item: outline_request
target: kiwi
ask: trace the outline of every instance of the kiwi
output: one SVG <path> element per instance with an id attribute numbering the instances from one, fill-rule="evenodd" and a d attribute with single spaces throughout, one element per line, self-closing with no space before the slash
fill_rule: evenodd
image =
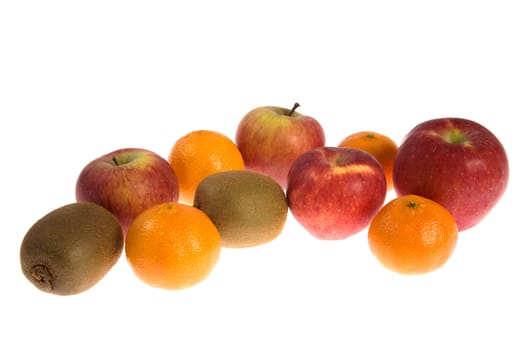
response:
<path id="1" fill-rule="evenodd" d="M 232 170 L 217 173 L 207 177 L 200 182 L 196 190 L 193 205 L 207 214 L 216 226 L 221 236 L 223 246 L 237 248 L 257 246 L 272 241 L 281 233 L 287 218 L 288 208 L 285 194 L 281 186 L 270 177 L 250 170 Z"/>
<path id="2" fill-rule="evenodd" d="M 24 237 L 20 249 L 20 261 L 23 274 L 32 284 L 42 291 L 58 295 L 71 295 L 80 293 L 94 286 L 115 264 L 123 252 L 124 238 L 121 226 L 116 217 L 103 207 L 93 203 L 85 202 L 76 202 L 53 210 L 33 224 Z"/>

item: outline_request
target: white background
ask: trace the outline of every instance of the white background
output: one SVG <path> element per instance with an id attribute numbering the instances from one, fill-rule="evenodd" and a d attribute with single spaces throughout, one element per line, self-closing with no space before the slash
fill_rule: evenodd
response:
<path id="1" fill-rule="evenodd" d="M 525 266 L 523 216 L 523 160 L 519 122 L 524 117 L 525 75 L 525 12 L 518 1 L 270 1 L 186 1 L 91 1 L 3 1 L 0 6 L 0 101 L 2 165 L 1 232 L 0 257 L 4 273 L 0 303 L 0 348 L 83 349 L 102 348 L 255 349 L 282 348 L 363 349 L 524 348 L 525 289 L 523 279 Z M 509 188 L 498 205 L 477 227 L 461 233 L 454 255 L 443 269 L 424 276 L 400 276 L 381 267 L 368 250 L 366 230 L 344 241 L 325 242 L 312 238 L 289 216 L 283 235 L 268 245 L 244 250 L 225 250 L 212 274 L 202 283 L 185 291 L 163 291 L 146 286 L 133 275 L 124 256 L 101 282 L 85 293 L 65 298 L 39 292 L 21 275 L 18 249 L 25 233 L 36 220 L 53 209 L 74 201 L 74 185 L 81 168 L 94 158 L 121 147 L 144 147 L 166 156 L 175 140 L 195 129 L 219 130 L 233 139 L 238 121 L 252 108 L 269 104 L 289 107 L 300 101 L 302 113 L 314 116 L 324 126 L 328 145 L 336 145 L 345 135 L 365 129 L 385 133 L 399 143 L 412 126 L 429 118 L 448 116 L 474 119 L 494 131 L 507 149 L 511 170 Z"/>

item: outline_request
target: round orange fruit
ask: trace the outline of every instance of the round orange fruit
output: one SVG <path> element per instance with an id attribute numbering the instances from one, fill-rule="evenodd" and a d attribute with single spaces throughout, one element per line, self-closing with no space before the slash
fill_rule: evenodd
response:
<path id="1" fill-rule="evenodd" d="M 210 273 L 218 261 L 222 245 L 219 233 L 216 227 L 206 215 L 201 210 L 185 204 L 171 202 L 154 206 L 146 210 L 137 216 L 131 224 L 128 230 L 125 242 L 125 251 L 127 259 L 135 274 L 145 283 L 155 287 L 167 289 L 180 289 L 192 286 L 204 280 Z"/>
<path id="2" fill-rule="evenodd" d="M 392 172 L 395 157 L 397 156 L 398 146 L 393 140 L 387 136 L 376 132 L 368 131 L 362 131 L 347 136 L 339 143 L 338 147 L 355 148 L 368 152 L 380 163 L 383 168 L 387 182 L 387 190 L 393 189 Z"/>
<path id="3" fill-rule="evenodd" d="M 443 266 L 451 256 L 456 246 L 458 235 L 458 229 L 454 218 L 443 206 L 429 199 L 415 195 L 405 195 L 392 200 L 381 209 L 371 222 L 368 232 L 368 241 L 371 252 L 379 260 L 382 265 L 391 270 L 403 274 L 421 274 L 433 271 Z"/>
<path id="4" fill-rule="evenodd" d="M 179 138 L 173 146 L 168 156 L 168 160 L 178 178 L 179 184 L 179 200 L 184 203 L 189 204 L 193 204 L 194 194 L 199 183 L 208 176 L 222 171 L 233 170 L 244 170 L 244 162 L 241 153 L 233 141 L 226 136 L 218 132 L 209 130 L 195 130 Z"/>

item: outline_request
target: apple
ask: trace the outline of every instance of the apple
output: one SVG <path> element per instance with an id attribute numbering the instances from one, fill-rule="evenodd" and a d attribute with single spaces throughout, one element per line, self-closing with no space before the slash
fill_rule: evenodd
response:
<path id="1" fill-rule="evenodd" d="M 364 229 L 370 222 L 383 205 L 386 198 L 387 189 L 385 173 L 379 162 L 371 155 L 364 151 L 352 148 L 326 147 L 319 147 L 305 152 L 296 159 L 290 168 L 286 193 L 290 209 L 296 220 L 313 236 L 325 240 L 333 240 L 344 239 Z"/>
<path id="2" fill-rule="evenodd" d="M 288 172 L 293 161 L 304 152 L 313 148 L 325 145 L 325 136 L 323 128 L 317 120 L 312 117 L 303 115 L 296 111 L 300 104 L 295 103 L 294 107 L 290 109 L 272 106 L 265 106 L 256 108 L 250 111 L 241 119 L 236 132 L 236 143 L 244 159 L 246 169 L 262 173 L 271 177 L 285 189 Z"/>
<path id="3" fill-rule="evenodd" d="M 400 145 L 393 169 L 393 182 L 395 191 L 398 195 L 415 194 L 434 200 L 444 206 L 455 217 L 459 232 L 473 227 L 485 217 L 502 197 L 508 183 L 509 167 L 506 151 L 496 136 L 485 127 L 474 121 L 460 118 L 436 118 L 418 124 L 407 134 Z"/>
<path id="4" fill-rule="evenodd" d="M 125 233 L 130 224 L 137 215 L 151 206 L 167 202 L 178 201 L 179 192 L 178 179 L 168 161 L 154 152 L 145 149 L 135 148 L 123 148 L 109 153 L 91 161 L 81 170 L 76 183 L 76 200 L 93 202 L 104 207 L 115 215 L 119 220 Z"/>

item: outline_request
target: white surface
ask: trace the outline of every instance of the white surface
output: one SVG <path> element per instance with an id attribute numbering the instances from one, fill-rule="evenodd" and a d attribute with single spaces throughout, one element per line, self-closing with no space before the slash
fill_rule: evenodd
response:
<path id="1" fill-rule="evenodd" d="M 1 146 L 3 150 L 0 259 L 4 268 L 0 318 L 3 326 L 0 348 L 83 349 L 100 348 L 178 348 L 253 349 L 284 348 L 363 349 L 524 348 L 523 321 L 525 310 L 523 279 L 525 263 L 523 218 L 523 161 L 519 121 L 525 113 L 525 53 L 523 49 L 524 13 L 519 1 L 436 1 L 380 1 L 340 2 L 268 1 L 251 4 L 232 1 L 194 1 L 188 6 L 166 1 L 5 1 L 0 4 L 0 86 Z M 512 176 L 506 194 L 490 215 L 477 227 L 462 233 L 452 259 L 439 272 L 417 277 L 398 276 L 382 268 L 367 249 L 366 230 L 345 241 L 323 242 L 312 238 L 289 216 L 284 232 L 277 240 L 263 247 L 241 250 L 224 250 L 218 265 L 205 282 L 182 292 L 161 291 L 145 286 L 133 275 L 124 256 L 101 282 L 85 293 L 70 297 L 58 297 L 39 292 L 24 279 L 19 266 L 19 247 L 24 234 L 34 222 L 49 211 L 74 200 L 74 185 L 81 168 L 93 158 L 118 148 L 134 146 L 151 149 L 165 156 L 176 139 L 194 129 L 213 129 L 234 138 L 237 123 L 249 109 L 268 104 L 291 106 L 297 101 L 302 105 L 300 112 L 316 117 L 325 128 L 328 145 L 335 145 L 347 134 L 367 129 L 385 133 L 398 142 L 415 124 L 430 118 L 448 116 L 471 118 L 485 125 L 499 137 L 508 151 Z"/>

